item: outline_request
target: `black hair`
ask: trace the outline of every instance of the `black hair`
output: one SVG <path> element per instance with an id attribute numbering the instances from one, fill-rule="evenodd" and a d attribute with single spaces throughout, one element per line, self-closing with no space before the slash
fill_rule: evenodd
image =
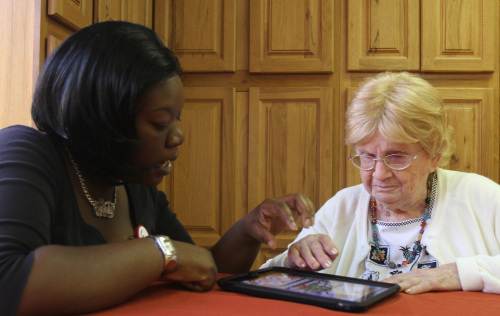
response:
<path id="1" fill-rule="evenodd" d="M 114 183 L 122 176 L 138 174 L 143 171 L 143 167 L 133 165 L 131 161 L 131 152 L 141 146 L 136 133 L 135 119 L 138 100 L 149 88 L 162 81 L 181 74 L 181 69 L 178 61 L 173 52 L 166 47 L 152 30 L 142 25 L 121 21 L 108 21 L 91 25 L 76 32 L 63 42 L 49 57 L 39 75 L 33 98 L 32 117 L 38 129 L 45 132 L 68 148 L 78 161 L 94 172 L 104 180 Z"/>

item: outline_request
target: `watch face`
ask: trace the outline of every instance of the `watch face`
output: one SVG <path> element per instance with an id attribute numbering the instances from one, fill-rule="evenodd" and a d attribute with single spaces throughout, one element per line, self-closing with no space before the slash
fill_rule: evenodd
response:
<path id="1" fill-rule="evenodd" d="M 150 238 L 154 239 L 159 249 L 162 253 L 164 257 L 165 262 L 164 269 L 164 273 L 173 271 L 175 269 L 177 260 L 177 252 L 172 242 L 168 236 L 164 236 L 160 235 L 159 236 L 153 235 L 149 235 Z"/>
<path id="2" fill-rule="evenodd" d="M 172 244 L 170 240 L 163 239 L 163 243 L 165 247 L 166 252 L 170 255 L 172 255 L 175 251 L 175 249 Z"/>
<path id="3" fill-rule="evenodd" d="M 172 271 L 175 269 L 177 260 L 177 253 L 175 248 L 169 237 L 165 236 L 161 236 L 157 238 L 161 242 L 162 247 L 161 247 L 165 257 L 165 263 L 164 272 L 167 272 Z"/>
<path id="4" fill-rule="evenodd" d="M 165 256 L 172 260 L 177 260 L 176 251 L 173 245 L 173 244 L 169 238 L 165 236 L 161 236 L 160 238 L 159 236 L 162 246 L 163 244 L 163 249 L 165 253 Z"/>

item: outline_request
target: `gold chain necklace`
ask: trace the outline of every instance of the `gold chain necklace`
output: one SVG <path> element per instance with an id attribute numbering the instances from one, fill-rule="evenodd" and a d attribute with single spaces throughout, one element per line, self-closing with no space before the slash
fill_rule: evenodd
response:
<path id="1" fill-rule="evenodd" d="M 92 207 L 93 215 L 97 217 L 108 218 L 113 218 L 116 205 L 117 195 L 117 186 L 114 187 L 113 202 L 109 201 L 105 201 L 101 198 L 98 200 L 94 200 L 91 196 L 86 186 L 85 181 L 80 171 L 78 166 L 68 148 L 65 147 L 68 157 L 74 168 L 80 183 L 84 195 Z"/>

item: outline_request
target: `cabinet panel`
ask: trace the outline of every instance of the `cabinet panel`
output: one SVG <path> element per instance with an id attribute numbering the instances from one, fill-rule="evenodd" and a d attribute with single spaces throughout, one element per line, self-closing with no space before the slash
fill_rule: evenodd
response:
<path id="1" fill-rule="evenodd" d="M 97 22 L 101 22 L 111 20 L 121 20 L 128 21 L 144 25 L 153 28 L 153 0 L 95 0 L 95 16 L 94 20 Z"/>
<path id="2" fill-rule="evenodd" d="M 173 163 L 173 171 L 158 188 L 164 189 L 171 204 L 171 208 L 176 212 L 180 220 L 187 229 L 197 245 L 209 247 L 213 245 L 234 221 L 234 196 L 229 193 L 234 189 L 233 154 L 233 138 L 234 90 L 229 88 L 189 88 L 185 89 L 186 100 L 180 124 L 185 136 L 184 144 L 179 147 L 179 159 Z"/>
<path id="3" fill-rule="evenodd" d="M 47 5 L 47 15 L 52 18 L 60 22 L 74 30 L 77 30 L 89 25 L 92 24 L 93 5 L 91 0 L 48 0 Z"/>
<path id="4" fill-rule="evenodd" d="M 235 11 L 235 0 L 215 0 L 211 1 L 199 0 L 156 0 L 155 5 L 155 31 L 162 39 L 167 47 L 174 51 L 181 63 L 184 72 L 235 72 Z"/>
<path id="5" fill-rule="evenodd" d="M 333 72 L 333 4 L 331 0 L 255 0 L 250 2 L 250 72 L 310 73 L 323 72 Z"/>
<path id="6" fill-rule="evenodd" d="M 48 18 L 42 18 L 42 34 L 46 33 L 46 41 L 45 50 L 42 49 L 42 57 L 41 62 L 53 52 L 57 46 L 76 30 L 88 25 L 92 24 L 92 13 L 95 12 L 95 22 L 100 22 L 110 20 L 124 20 L 145 25 L 152 28 L 153 6 L 153 0 L 141 0 L 137 1 L 131 0 L 94 0 L 94 4 L 91 0 L 72 1 L 48 0 L 47 5 Z M 95 10 L 92 8 L 95 3 Z"/>
<path id="7" fill-rule="evenodd" d="M 361 70 L 418 70 L 420 66 L 419 56 L 420 52 L 419 37 L 419 0 L 386 0 L 382 1 L 370 0 L 347 0 L 348 14 L 347 18 L 348 34 L 347 48 L 348 70 L 352 71 Z"/>
<path id="8" fill-rule="evenodd" d="M 83 0 L 76 3 L 68 4 L 72 1 L 57 1 L 47 0 L 41 2 L 40 39 L 40 55 L 40 69 L 44 63 L 46 58 L 57 48 L 59 44 L 67 38 L 76 30 L 82 27 L 89 26 L 92 22 L 92 0 Z M 89 10 L 90 7 L 90 12 L 83 13 L 79 10 Z M 75 21 L 69 20 L 75 17 Z M 52 4 L 52 8 L 47 7 Z M 67 14 L 69 10 L 72 14 Z M 85 19 L 85 24 L 81 21 Z M 90 19 L 88 22 L 87 20 L 90 15 Z M 78 7 L 74 6 L 78 3 Z M 53 12 L 53 14 L 49 14 L 49 12 Z"/>
<path id="9" fill-rule="evenodd" d="M 495 5 L 494 1 L 474 0 L 453 1 L 449 0 L 423 0 L 422 5 L 422 70 L 427 71 L 494 71 L 494 47 L 495 43 L 494 32 Z"/>
<path id="10" fill-rule="evenodd" d="M 45 57 L 47 57 L 52 54 L 55 50 L 66 38 L 70 36 L 71 33 L 66 33 L 64 31 L 60 32 L 51 32 L 51 34 L 48 34 L 46 42 L 46 52 Z"/>
<path id="11" fill-rule="evenodd" d="M 310 197 L 314 204 L 319 206 L 332 196 L 332 146 L 333 130 L 332 103 L 333 93 L 331 88 L 250 88 L 249 121 L 249 172 L 248 176 L 249 198 L 249 205 L 256 205 L 266 198 L 283 196 L 289 193 L 303 193 Z M 286 231 L 277 236 L 278 248 L 284 248 L 296 237 L 296 232 Z"/>
<path id="12" fill-rule="evenodd" d="M 493 90 L 482 88 L 438 88 L 444 102 L 447 119 L 447 123 L 453 127 L 455 131 L 454 138 L 457 144 L 457 148 L 449 164 L 443 167 L 448 169 L 478 173 L 483 175 L 497 182 L 499 181 L 498 171 L 499 173 L 498 129 L 494 128 L 495 114 L 493 100 Z"/>

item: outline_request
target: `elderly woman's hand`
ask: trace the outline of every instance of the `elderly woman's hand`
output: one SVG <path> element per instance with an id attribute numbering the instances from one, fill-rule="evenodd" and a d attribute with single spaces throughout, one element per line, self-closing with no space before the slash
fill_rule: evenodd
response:
<path id="1" fill-rule="evenodd" d="M 413 270 L 407 273 L 399 274 L 394 275 L 382 281 L 385 282 L 399 284 L 402 290 L 408 294 L 417 294 L 432 291 L 449 291 L 462 290 L 457 268 L 456 263 L 448 263 L 433 269 L 419 269 Z"/>
<path id="2" fill-rule="evenodd" d="M 252 238 L 268 245 L 275 250 L 276 244 L 275 236 L 282 232 L 284 229 L 289 228 L 293 230 L 297 230 L 296 220 L 300 218 L 304 227 L 308 227 L 314 224 L 315 209 L 311 200 L 306 196 L 302 194 L 290 194 L 279 198 L 270 198 L 265 200 L 254 209 L 243 219 L 246 223 L 242 226 L 246 229 L 246 234 Z"/>
<path id="3" fill-rule="evenodd" d="M 290 246 L 288 250 L 288 256 L 284 265 L 290 268 L 297 268 L 316 271 L 330 267 L 338 254 L 337 248 L 328 235 L 320 234 L 313 235 L 309 235 Z"/>

